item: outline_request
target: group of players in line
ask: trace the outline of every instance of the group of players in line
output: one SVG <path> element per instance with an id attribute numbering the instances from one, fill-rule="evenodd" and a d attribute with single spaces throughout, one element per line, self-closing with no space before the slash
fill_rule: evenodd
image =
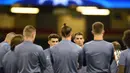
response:
<path id="1" fill-rule="evenodd" d="M 94 35 L 94 39 L 92 41 L 86 42 L 84 45 L 84 38 L 82 33 L 78 32 L 74 34 L 72 34 L 72 28 L 64 24 L 62 28 L 61 29 L 61 35 L 62 39 L 60 42 L 60 36 L 57 34 L 50 34 L 48 37 L 48 43 L 50 47 L 44 50 L 43 49 L 42 47 L 33 43 L 35 39 L 36 35 L 36 30 L 33 26 L 29 25 L 26 26 L 23 31 L 23 35 L 19 34 L 16 34 L 12 32 L 7 34 L 5 39 L 4 41 L 0 43 L 0 73 L 130 73 L 130 50 L 130 30 L 126 30 L 123 35 L 122 40 L 127 49 L 121 52 L 121 48 L 120 44 L 116 41 L 115 41 L 111 43 L 104 40 L 103 37 L 105 32 L 104 28 L 104 24 L 100 22 L 96 22 L 92 24 L 92 34 Z"/>

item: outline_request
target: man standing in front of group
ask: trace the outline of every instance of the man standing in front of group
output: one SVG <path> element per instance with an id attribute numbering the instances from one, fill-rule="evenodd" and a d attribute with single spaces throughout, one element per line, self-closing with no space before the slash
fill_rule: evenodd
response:
<path id="1" fill-rule="evenodd" d="M 78 32 L 74 34 L 72 41 L 79 46 L 80 46 L 81 49 L 83 49 L 84 43 L 84 38 L 83 33 L 79 32 Z M 87 66 L 83 67 L 77 71 L 79 72 L 77 73 L 86 73 L 86 67 Z"/>
<path id="2" fill-rule="evenodd" d="M 44 71 L 43 73 L 54 73 L 52 66 L 51 60 L 50 57 L 50 50 L 49 52 L 50 48 L 51 48 L 57 44 L 59 43 L 60 37 L 58 34 L 51 34 L 48 36 L 48 40 L 49 48 L 48 48 L 45 50 L 44 51 L 46 57 L 47 63 L 47 67 Z"/>
<path id="3" fill-rule="evenodd" d="M 95 22 L 92 26 L 92 33 L 94 36 L 94 40 L 93 40 L 89 42 L 85 43 L 83 50 L 84 54 L 84 66 L 87 66 L 87 73 L 109 73 L 110 67 L 111 64 L 114 58 L 114 48 L 112 44 L 113 43 L 106 42 L 108 41 L 103 40 L 104 31 L 104 27 L 103 23 L 99 22 Z"/>
<path id="4" fill-rule="evenodd" d="M 72 39 L 74 43 L 78 45 L 82 48 L 83 48 L 84 44 L 84 40 L 83 33 L 79 32 L 78 32 L 74 34 L 73 39 Z"/>
<path id="5" fill-rule="evenodd" d="M 68 26 L 65 24 L 64 25 L 61 30 L 62 37 L 62 41 L 58 44 L 54 46 L 50 49 L 51 54 L 51 58 L 52 64 L 54 71 L 54 73 L 78 73 L 77 68 L 81 67 L 82 65 L 82 58 L 81 51 L 82 51 L 77 45 L 72 42 L 71 41 L 72 32 L 72 28 Z"/>
<path id="6" fill-rule="evenodd" d="M 46 67 L 46 59 L 44 54 L 43 49 L 42 47 L 33 43 L 33 42 L 35 39 L 36 34 L 36 30 L 33 26 L 29 25 L 28 25 L 24 28 L 23 32 L 24 40 L 24 42 L 23 42 L 17 46 L 16 45 L 15 50 L 18 60 L 17 62 L 18 66 L 17 64 L 18 68 L 18 73 L 41 73 Z"/>

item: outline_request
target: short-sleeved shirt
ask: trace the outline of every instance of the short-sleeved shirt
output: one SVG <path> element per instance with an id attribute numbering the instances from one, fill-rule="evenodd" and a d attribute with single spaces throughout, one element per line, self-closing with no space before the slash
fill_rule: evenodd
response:
<path id="1" fill-rule="evenodd" d="M 87 66 L 87 73 L 108 73 L 110 68 L 110 66 L 114 57 L 114 48 L 112 44 L 113 43 L 106 42 L 108 41 L 100 40 L 92 40 L 92 41 L 85 43 L 83 50 L 84 54 L 84 66 Z"/>
<path id="2" fill-rule="evenodd" d="M 5 73 L 17 73 L 17 59 L 16 55 L 14 51 L 11 51 L 7 52 L 4 56 L 2 61 L 4 72 Z"/>
<path id="3" fill-rule="evenodd" d="M 130 49 L 129 48 L 121 52 L 120 58 L 119 61 L 119 65 L 121 65 L 125 66 L 125 70 L 124 73 L 130 73 Z"/>
<path id="4" fill-rule="evenodd" d="M 18 64 L 18 73 L 41 73 L 46 67 L 46 59 L 44 54 L 43 49 L 41 46 L 31 43 L 33 42 L 27 41 L 25 41 L 15 47 L 15 51 L 18 59 L 17 66 Z"/>
<path id="5" fill-rule="evenodd" d="M 54 71 L 54 73 L 78 73 L 78 66 L 81 66 L 82 64 L 82 53 L 81 55 L 82 49 L 80 49 L 77 45 L 72 42 L 68 40 L 61 40 L 63 41 L 59 42 L 60 43 L 54 46 L 50 49 L 51 54 L 51 58 L 52 64 Z"/>

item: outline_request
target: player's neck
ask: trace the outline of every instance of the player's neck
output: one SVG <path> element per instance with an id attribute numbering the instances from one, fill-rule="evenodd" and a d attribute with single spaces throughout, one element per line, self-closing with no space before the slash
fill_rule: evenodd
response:
<path id="1" fill-rule="evenodd" d="M 82 49 L 84 45 L 80 45 L 80 46 Z"/>
<path id="2" fill-rule="evenodd" d="M 33 39 L 31 38 L 24 38 L 24 41 L 28 41 L 33 42 Z"/>
<path id="3" fill-rule="evenodd" d="M 103 40 L 103 35 L 94 35 L 94 40 Z"/>
<path id="4" fill-rule="evenodd" d="M 6 40 L 3 41 L 6 42 L 9 44 L 10 44 L 10 41 Z"/>
<path id="5" fill-rule="evenodd" d="M 54 47 L 52 46 L 48 47 L 50 48 Z"/>
<path id="6" fill-rule="evenodd" d="M 71 40 L 71 37 L 65 37 L 67 38 L 62 37 L 62 40 Z"/>

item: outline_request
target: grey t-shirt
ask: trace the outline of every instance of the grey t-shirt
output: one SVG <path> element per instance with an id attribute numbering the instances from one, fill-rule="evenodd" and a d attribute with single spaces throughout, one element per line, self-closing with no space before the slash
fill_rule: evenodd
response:
<path id="1" fill-rule="evenodd" d="M 114 50 L 113 52 L 114 49 L 112 44 L 103 40 L 92 40 L 92 41 L 85 43 L 83 50 L 84 54 L 84 66 L 87 66 L 87 73 L 108 73 L 110 68 L 110 66 L 114 57 Z"/>
<path id="2" fill-rule="evenodd" d="M 17 65 L 18 63 L 18 73 L 41 73 L 46 67 L 46 59 L 44 54 L 43 49 L 41 46 L 34 44 L 33 43 L 28 41 L 25 41 L 15 47 L 15 51 L 18 59 Z"/>
<path id="3" fill-rule="evenodd" d="M 51 59 L 54 71 L 54 73 L 78 73 L 77 68 L 79 67 L 77 66 L 82 66 L 82 49 L 80 49 L 77 45 L 72 42 L 68 40 L 62 40 L 61 42 L 50 49 L 51 55 Z"/>

